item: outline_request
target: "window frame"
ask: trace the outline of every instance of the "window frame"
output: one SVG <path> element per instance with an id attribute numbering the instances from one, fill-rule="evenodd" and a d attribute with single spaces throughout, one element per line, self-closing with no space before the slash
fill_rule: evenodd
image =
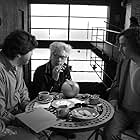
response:
<path id="1" fill-rule="evenodd" d="M 44 48 L 48 48 L 49 45 L 44 45 L 47 44 L 49 44 L 54 41 L 61 41 L 66 42 L 70 44 L 71 44 L 71 42 L 81 42 L 79 41 L 74 40 L 72 41 L 70 39 L 70 33 L 69 35 L 70 31 L 70 26 L 68 23 L 68 39 L 66 40 L 49 40 L 43 41 L 45 40 L 39 40 L 40 44 L 39 42 L 39 48 Z M 88 40 L 86 41 L 80 41 L 83 42 L 90 42 Z M 101 76 L 103 74 L 103 70 L 102 72 Z M 86 48 L 82 48 L 80 49 L 85 49 Z M 94 69 L 93 72 L 95 72 Z M 31 27 L 30 30 L 32 29 Z M 103 76 L 102 79 L 103 81 Z M 79 49 L 81 48 L 77 48 Z M 69 5 L 70 5 L 70 4 L 69 3 Z M 75 30 L 75 29 L 74 28 L 74 30 Z M 89 28 L 89 30 L 90 30 L 90 29 Z M 42 42 L 43 42 L 43 43 L 42 44 Z M 48 43 L 48 42 L 49 42 L 50 43 Z M 72 44 L 73 44 L 74 43 L 72 43 Z M 46 47 L 46 46 L 47 46 L 48 47 Z M 31 60 L 32 62 L 32 59 Z M 102 60 L 102 62 L 103 62 L 103 61 Z M 69 62 L 68 61 L 68 63 L 69 63 Z"/>

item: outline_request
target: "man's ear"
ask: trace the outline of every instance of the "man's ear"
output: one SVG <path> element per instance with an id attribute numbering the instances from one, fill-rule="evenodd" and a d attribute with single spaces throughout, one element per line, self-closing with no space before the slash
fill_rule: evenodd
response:
<path id="1" fill-rule="evenodd" d="M 19 54 L 17 54 L 15 58 L 16 59 L 17 59 L 21 58 L 21 55 Z"/>
<path id="2" fill-rule="evenodd" d="M 22 56 L 19 54 L 17 54 L 16 58 L 20 58 Z"/>

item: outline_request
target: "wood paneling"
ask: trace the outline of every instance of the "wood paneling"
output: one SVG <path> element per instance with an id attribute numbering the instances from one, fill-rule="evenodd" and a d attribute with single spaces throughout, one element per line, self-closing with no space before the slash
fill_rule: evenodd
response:
<path id="1" fill-rule="evenodd" d="M 24 30 L 28 30 L 28 0 L 0 0 L 0 16 L 1 20 L 0 33 L 0 44 L 1 44 L 6 36 L 12 31 L 16 29 L 22 29 L 23 25 L 24 26 Z M 23 11 L 24 15 L 21 19 L 21 11 Z M 21 27 L 21 22 L 25 22 L 22 25 Z M 22 21 L 19 20 L 24 20 Z"/>

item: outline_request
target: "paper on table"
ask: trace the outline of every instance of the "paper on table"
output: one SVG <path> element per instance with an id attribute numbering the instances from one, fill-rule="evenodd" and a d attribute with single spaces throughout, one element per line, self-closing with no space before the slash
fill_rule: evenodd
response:
<path id="1" fill-rule="evenodd" d="M 35 102 L 34 107 L 35 108 L 41 108 L 39 107 L 44 108 L 49 108 L 51 104 L 52 103 L 45 104 L 41 104 L 37 102 Z"/>
<path id="2" fill-rule="evenodd" d="M 58 121 L 55 115 L 48 111 L 42 108 L 38 108 L 36 109 L 31 112 L 25 113 L 27 112 L 21 113 L 16 115 L 16 117 L 30 128 L 36 132 L 37 133 L 50 127 L 60 122 L 62 120 Z"/>

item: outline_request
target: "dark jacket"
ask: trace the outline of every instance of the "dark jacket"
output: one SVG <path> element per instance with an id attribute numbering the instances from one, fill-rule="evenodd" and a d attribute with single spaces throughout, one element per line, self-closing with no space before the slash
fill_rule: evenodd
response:
<path id="1" fill-rule="evenodd" d="M 38 92 L 43 91 L 50 91 L 51 89 L 51 92 L 59 92 L 61 91 L 61 87 L 63 83 L 64 83 L 66 79 L 71 79 L 70 70 L 69 66 L 67 64 L 63 64 L 67 66 L 66 67 L 64 71 L 60 73 L 60 75 L 58 81 L 53 80 L 52 77 L 52 70 L 50 60 L 49 62 L 37 68 L 34 74 L 33 81 L 33 86 L 32 91 L 33 89 L 32 97 L 34 98 L 38 96 Z"/>
<path id="2" fill-rule="evenodd" d="M 124 95 L 125 91 L 124 92 L 125 88 L 125 82 L 126 84 L 127 77 L 129 73 L 128 73 L 129 71 L 130 59 L 124 59 L 126 60 L 121 59 L 121 60 L 118 64 L 116 74 L 114 80 L 114 81 L 111 86 L 109 98 L 109 100 L 118 100 L 119 105 L 121 105 Z"/>

